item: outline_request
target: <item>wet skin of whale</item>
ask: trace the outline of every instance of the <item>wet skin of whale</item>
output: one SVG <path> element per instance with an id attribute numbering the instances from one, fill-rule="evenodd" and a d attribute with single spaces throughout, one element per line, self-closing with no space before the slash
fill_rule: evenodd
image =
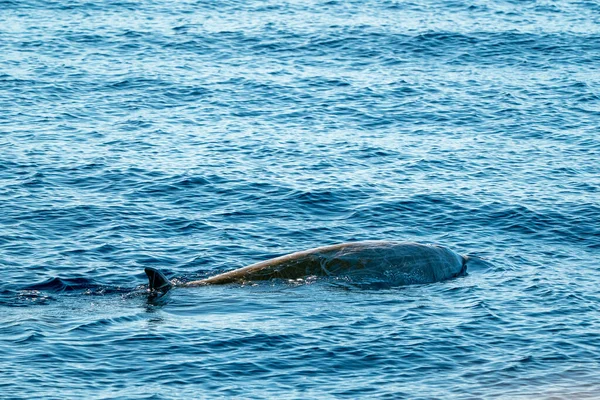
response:
<path id="1" fill-rule="evenodd" d="M 460 255 L 447 248 L 441 246 L 402 242 L 378 241 L 366 241 L 332 245 L 289 254 L 204 279 L 176 285 L 185 287 L 276 279 L 299 279 L 311 276 L 347 277 L 353 280 L 368 279 L 381 279 L 394 286 L 413 284 L 431 283 L 449 279 L 465 274 L 468 257 Z M 164 292 L 175 286 L 159 270 L 149 267 L 145 269 L 149 279 L 149 289 Z"/>

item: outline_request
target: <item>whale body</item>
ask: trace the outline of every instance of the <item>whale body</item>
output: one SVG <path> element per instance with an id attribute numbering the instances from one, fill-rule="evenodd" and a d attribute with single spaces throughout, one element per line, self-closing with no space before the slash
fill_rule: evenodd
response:
<path id="1" fill-rule="evenodd" d="M 382 280 L 393 286 L 430 283 L 446 280 L 462 275 L 466 272 L 468 257 L 462 256 L 443 246 L 403 242 L 379 241 L 364 241 L 331 245 L 293 253 L 253 264 L 246 267 L 223 273 L 204 279 L 176 285 L 185 287 L 278 279 L 294 280 L 314 276 L 347 278 L 352 281 L 361 280 Z M 147 267 L 145 271 L 148 277 L 150 290 L 165 292 L 175 286 L 158 269 Z"/>

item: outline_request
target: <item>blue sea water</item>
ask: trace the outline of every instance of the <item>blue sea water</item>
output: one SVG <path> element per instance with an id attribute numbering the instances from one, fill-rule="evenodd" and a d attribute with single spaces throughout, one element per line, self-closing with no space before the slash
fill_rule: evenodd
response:
<path id="1" fill-rule="evenodd" d="M 460 0 L 394 1 L 237 1 L 66 1 L 0 0 L 0 398 L 129 398 L 134 399 L 209 398 L 571 399 L 600 397 L 600 2 L 587 0 L 505 1 Z M 196 279 L 287 253 L 333 243 L 369 239 L 401 240 L 443 244 L 460 253 L 481 256 L 488 264 L 468 270 L 468 276 L 435 284 L 376 289 L 319 280 L 179 289 L 158 300 L 147 298 L 144 266 L 153 266 L 182 281 Z"/>

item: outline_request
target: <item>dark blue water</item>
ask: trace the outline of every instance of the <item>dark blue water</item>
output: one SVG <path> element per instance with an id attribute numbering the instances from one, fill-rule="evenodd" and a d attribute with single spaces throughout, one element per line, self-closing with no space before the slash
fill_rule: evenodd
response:
<path id="1" fill-rule="evenodd" d="M 600 6 L 597 1 L 220 1 L 1 1 L 0 9 L 0 398 L 367 398 L 597 398 L 600 388 Z M 375 290 L 319 281 L 180 289 L 159 300 L 148 299 L 143 268 L 152 265 L 181 280 L 197 279 L 286 253 L 339 242 L 369 239 L 404 240 L 443 244 L 460 253 L 486 258 L 487 266 L 470 269 L 468 276 L 441 283 Z"/>

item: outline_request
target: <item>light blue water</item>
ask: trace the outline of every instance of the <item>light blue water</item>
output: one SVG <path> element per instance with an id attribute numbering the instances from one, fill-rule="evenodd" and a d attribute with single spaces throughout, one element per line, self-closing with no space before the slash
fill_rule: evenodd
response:
<path id="1" fill-rule="evenodd" d="M 600 69 L 600 4 L 595 1 L 220 1 L 3 1 L 0 9 L 0 398 L 411 398 L 598 398 L 600 391 Z M 368 239 L 404 240 L 443 244 L 460 253 L 485 256 L 491 267 L 470 269 L 468 276 L 441 283 L 380 290 L 364 290 L 322 281 L 178 289 L 160 301 L 147 300 L 143 267 L 153 265 L 182 280 L 196 279 L 293 251 L 340 242 Z"/>

